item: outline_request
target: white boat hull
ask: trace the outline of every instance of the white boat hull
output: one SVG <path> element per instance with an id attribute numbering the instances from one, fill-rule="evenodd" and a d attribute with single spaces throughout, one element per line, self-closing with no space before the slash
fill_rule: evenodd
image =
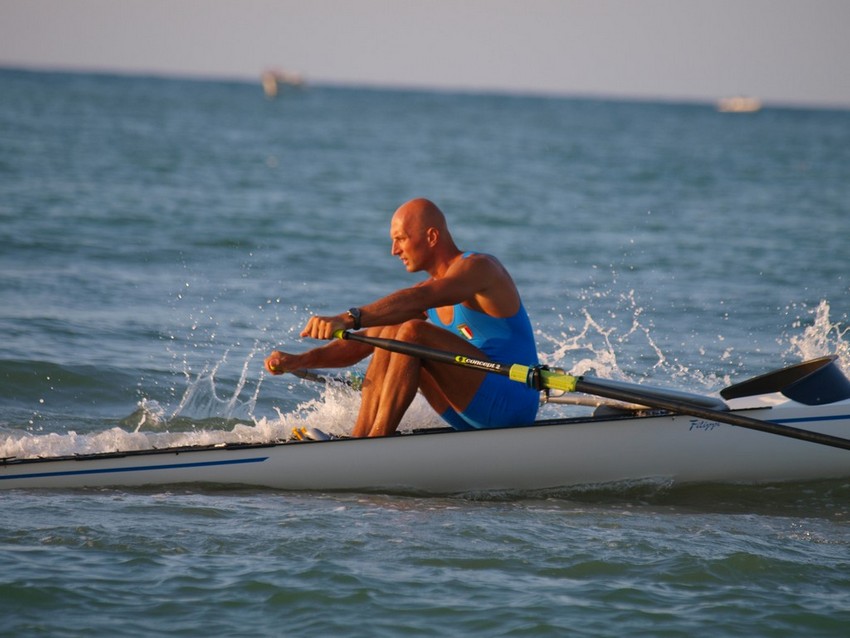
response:
<path id="1" fill-rule="evenodd" d="M 384 438 L 182 448 L 84 456 L 0 461 L 0 489 L 67 488 L 162 485 L 188 483 L 245 485 L 289 490 L 406 492 L 444 494 L 490 491 L 528 491 L 645 480 L 685 483 L 747 483 L 801 481 L 850 477 L 850 451 L 683 415 L 651 415 L 636 417 L 567 419 L 508 429 L 465 432 L 444 431 L 403 434 Z M 850 400 L 827 405 L 808 406 L 790 402 L 775 407 L 743 410 L 746 416 L 845 438 L 850 437 Z"/>

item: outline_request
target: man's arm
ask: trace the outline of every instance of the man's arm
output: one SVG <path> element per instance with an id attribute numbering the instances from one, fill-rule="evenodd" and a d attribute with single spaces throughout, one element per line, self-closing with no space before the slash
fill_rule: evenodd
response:
<path id="1" fill-rule="evenodd" d="M 373 348 L 368 345 L 352 341 L 335 340 L 325 345 L 300 354 L 292 354 L 276 350 L 271 353 L 264 361 L 266 369 L 273 374 L 280 374 L 300 369 L 319 368 L 340 368 L 349 367 L 357 363 L 372 353 Z"/>
<path id="2" fill-rule="evenodd" d="M 488 255 L 473 255 L 468 258 L 456 261 L 443 277 L 430 279 L 413 287 L 402 289 L 361 307 L 361 326 L 366 327 L 398 324 L 411 319 L 423 318 L 427 309 L 469 302 L 473 307 L 502 316 L 509 316 L 516 312 L 520 301 L 511 278 L 498 261 Z M 300 336 L 318 339 L 331 339 L 336 330 L 354 328 L 353 319 L 345 313 L 333 316 L 312 316 Z"/>

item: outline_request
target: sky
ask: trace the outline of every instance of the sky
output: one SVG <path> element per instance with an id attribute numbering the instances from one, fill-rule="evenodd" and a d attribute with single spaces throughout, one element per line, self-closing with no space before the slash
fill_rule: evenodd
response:
<path id="1" fill-rule="evenodd" d="M 264 69 L 277 67 L 303 74 L 308 83 L 425 88 L 681 101 L 714 101 L 722 97 L 747 94 L 766 103 L 850 108 L 850 0 L 0 0 L 0 66 L 34 69 L 101 71 L 142 74 L 257 79 Z"/>

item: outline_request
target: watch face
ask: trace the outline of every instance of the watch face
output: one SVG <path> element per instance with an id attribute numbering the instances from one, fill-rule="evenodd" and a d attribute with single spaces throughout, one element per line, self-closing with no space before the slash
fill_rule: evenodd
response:
<path id="1" fill-rule="evenodd" d="M 348 310 L 348 315 L 352 317 L 354 321 L 354 329 L 360 329 L 361 325 L 361 313 L 359 308 L 352 308 Z"/>

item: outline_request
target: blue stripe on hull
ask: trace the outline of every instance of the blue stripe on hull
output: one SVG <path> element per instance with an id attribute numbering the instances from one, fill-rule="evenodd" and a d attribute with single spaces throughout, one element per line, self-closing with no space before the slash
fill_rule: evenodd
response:
<path id="1" fill-rule="evenodd" d="M 233 465 L 251 463 L 258 463 L 266 461 L 269 457 L 257 457 L 253 458 L 219 461 L 178 463 L 162 465 L 154 465 L 82 470 L 74 470 L 50 472 L 40 472 L 6 476 L 0 475 L 0 480 L 26 479 L 102 474 L 180 469 Z"/>
<path id="2" fill-rule="evenodd" d="M 850 415 L 845 414 L 843 415 L 826 416 L 816 417 L 805 417 L 782 419 L 769 421 L 774 423 L 781 424 L 815 422 L 841 420 L 846 420 L 850 419 Z"/>

